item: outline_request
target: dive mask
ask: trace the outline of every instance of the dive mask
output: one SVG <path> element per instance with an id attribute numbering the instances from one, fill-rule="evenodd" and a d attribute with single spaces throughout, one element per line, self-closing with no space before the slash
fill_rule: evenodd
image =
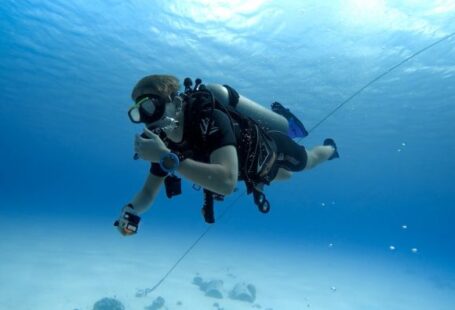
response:
<path id="1" fill-rule="evenodd" d="M 131 106 L 128 111 L 128 115 L 130 119 L 133 123 L 152 123 L 162 118 L 164 114 L 165 110 L 165 102 L 157 96 L 148 96 L 143 98 Z"/>

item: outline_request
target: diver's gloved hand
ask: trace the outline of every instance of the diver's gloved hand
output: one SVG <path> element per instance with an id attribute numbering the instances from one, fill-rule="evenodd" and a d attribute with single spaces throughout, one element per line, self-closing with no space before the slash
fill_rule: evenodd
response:
<path id="1" fill-rule="evenodd" d="M 135 152 L 138 156 L 138 158 L 152 162 L 156 162 L 156 163 L 160 162 L 161 156 L 166 153 L 169 153 L 170 151 L 160 137 L 156 134 L 147 128 L 144 128 L 144 132 L 143 135 L 136 135 L 135 139 L 134 148 Z M 146 138 L 143 137 L 144 133 L 148 137 Z"/>
<path id="2" fill-rule="evenodd" d="M 136 234 L 138 230 L 138 226 L 140 221 L 140 218 L 137 213 L 134 209 L 131 204 L 126 205 L 128 206 L 123 207 L 120 217 L 115 221 L 114 226 L 116 226 L 120 233 L 124 236 L 130 236 Z"/>

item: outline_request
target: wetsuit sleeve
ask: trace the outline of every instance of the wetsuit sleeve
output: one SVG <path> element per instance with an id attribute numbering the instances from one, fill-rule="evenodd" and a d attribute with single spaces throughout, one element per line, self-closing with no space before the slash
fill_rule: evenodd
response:
<path id="1" fill-rule="evenodd" d="M 230 120 L 228 116 L 224 113 L 218 110 L 214 110 L 210 126 L 201 125 L 201 129 L 206 131 L 207 135 L 207 146 L 208 148 L 207 153 L 210 154 L 215 150 L 228 145 L 232 145 L 236 146 L 236 140 Z M 201 124 L 207 123 L 207 119 L 203 119 Z"/>

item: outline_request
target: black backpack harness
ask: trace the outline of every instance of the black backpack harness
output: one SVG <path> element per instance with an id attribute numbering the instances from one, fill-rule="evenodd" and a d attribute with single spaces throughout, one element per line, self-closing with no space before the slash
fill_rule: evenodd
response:
<path id="1" fill-rule="evenodd" d="M 230 123 L 237 139 L 237 150 L 239 161 L 239 179 L 245 182 L 247 190 L 247 195 L 253 193 L 254 201 L 261 213 L 268 213 L 270 210 L 270 205 L 263 192 L 258 187 L 258 185 L 266 184 L 268 185 L 275 176 L 279 167 L 273 164 L 273 157 L 276 156 L 276 145 L 274 141 L 267 133 L 267 129 L 249 117 L 239 113 L 235 108 L 239 101 L 239 94 L 230 86 L 224 85 L 228 91 L 229 95 L 229 105 L 226 106 L 218 102 L 210 91 L 202 84 L 200 79 L 197 79 L 195 87 L 191 90 L 192 82 L 188 77 L 185 81 L 185 92 L 182 94 L 187 105 L 187 110 L 190 115 L 186 118 L 191 122 L 185 126 L 185 130 L 189 126 L 194 130 L 198 129 L 201 118 L 205 117 L 209 117 L 208 127 L 206 133 L 210 132 L 210 128 L 213 123 L 213 112 L 217 110 L 221 111 L 227 115 L 230 120 Z M 207 189 L 203 189 L 204 201 L 202 211 L 204 218 L 207 223 L 215 223 L 214 208 L 214 200 L 223 201 L 225 196 L 213 192 Z M 181 193 L 180 189 L 172 189 L 172 184 L 178 183 L 180 186 L 180 179 L 174 175 L 170 175 L 165 178 L 166 194 L 170 198 Z M 194 148 L 198 146 L 202 152 L 207 142 L 207 135 L 202 134 L 202 143 L 192 143 L 192 141 L 187 141 L 187 145 L 197 152 L 199 150 Z"/>

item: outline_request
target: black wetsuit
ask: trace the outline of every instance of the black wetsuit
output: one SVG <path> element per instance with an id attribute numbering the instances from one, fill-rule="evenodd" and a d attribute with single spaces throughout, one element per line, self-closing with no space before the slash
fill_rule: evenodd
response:
<path id="1" fill-rule="evenodd" d="M 270 205 L 263 192 L 256 188 L 256 184 L 270 184 L 277 174 L 280 167 L 290 171 L 299 171 L 305 168 L 307 161 L 307 154 L 304 147 L 294 142 L 289 136 L 277 131 L 266 131 L 250 119 L 235 119 L 232 115 L 217 109 L 212 109 L 191 113 L 189 105 L 186 105 L 182 143 L 176 143 L 164 137 L 164 142 L 171 151 L 186 155 L 182 158 L 191 158 L 199 162 L 209 163 L 212 152 L 222 147 L 230 145 L 236 147 L 239 164 L 239 174 L 238 179 L 245 182 L 248 194 L 253 193 L 254 201 L 261 213 L 269 213 Z M 169 198 L 181 193 L 180 180 L 177 176 L 168 176 L 167 172 L 163 171 L 158 163 L 152 163 L 150 172 L 157 176 L 165 177 L 166 193 Z M 204 188 L 204 201 L 202 212 L 206 223 L 215 223 L 214 200 L 223 200 L 222 196 Z"/>
<path id="2" fill-rule="evenodd" d="M 304 146 L 298 144 L 287 135 L 281 132 L 277 131 L 269 131 L 268 134 L 275 142 L 277 146 L 277 152 L 278 156 L 277 161 L 277 165 L 281 168 L 285 169 L 289 171 L 299 171 L 303 170 L 306 166 L 307 160 L 307 154 Z"/>
<path id="3" fill-rule="evenodd" d="M 210 163 L 210 154 L 214 151 L 224 146 L 231 145 L 238 147 L 238 141 L 241 141 L 241 131 L 239 126 L 235 121 L 232 125 L 231 120 L 227 114 L 215 108 L 212 112 L 203 113 L 195 120 L 191 120 L 189 110 L 185 111 L 185 116 L 182 143 L 176 143 L 169 140 L 167 142 L 168 147 L 172 150 L 190 149 L 190 157 L 195 160 L 206 163 Z M 307 161 L 307 155 L 304 147 L 296 143 L 288 136 L 278 131 L 268 131 L 267 135 L 274 140 L 276 147 L 276 159 L 272 169 L 272 180 L 280 167 L 290 171 L 300 171 L 304 169 Z M 239 167 L 244 159 L 239 153 Z"/>
<path id="4" fill-rule="evenodd" d="M 226 114 L 221 111 L 214 109 L 212 116 L 205 112 L 205 115 L 201 115 L 196 122 L 190 119 L 190 114 L 185 112 L 185 116 L 182 143 L 176 143 L 168 140 L 167 146 L 172 150 L 179 150 L 183 149 L 187 151 L 190 150 L 190 157 L 197 161 L 208 163 L 210 162 L 210 156 L 212 152 L 222 147 L 229 145 L 237 146 L 237 141 L 230 120 Z"/>
<path id="5" fill-rule="evenodd" d="M 240 125 L 236 122 L 231 123 L 231 119 L 225 112 L 215 109 L 211 112 L 202 113 L 197 120 L 192 120 L 188 105 L 186 106 L 184 124 L 183 136 L 181 144 L 169 140 L 165 141 L 168 147 L 172 151 L 180 151 L 184 150 L 190 153 L 189 157 L 197 161 L 209 163 L 211 153 L 220 148 L 231 144 L 237 148 L 239 160 L 239 167 L 242 168 L 246 156 L 246 152 L 242 143 L 242 135 Z M 269 131 L 265 134 L 272 139 L 275 145 L 273 148 L 276 158 L 269 174 L 270 181 L 274 179 L 279 168 L 283 168 L 290 171 L 300 171 L 305 168 L 307 160 L 307 154 L 304 147 L 296 143 L 288 136 L 278 131 Z M 243 179 L 246 176 L 240 170 L 239 179 Z"/>

